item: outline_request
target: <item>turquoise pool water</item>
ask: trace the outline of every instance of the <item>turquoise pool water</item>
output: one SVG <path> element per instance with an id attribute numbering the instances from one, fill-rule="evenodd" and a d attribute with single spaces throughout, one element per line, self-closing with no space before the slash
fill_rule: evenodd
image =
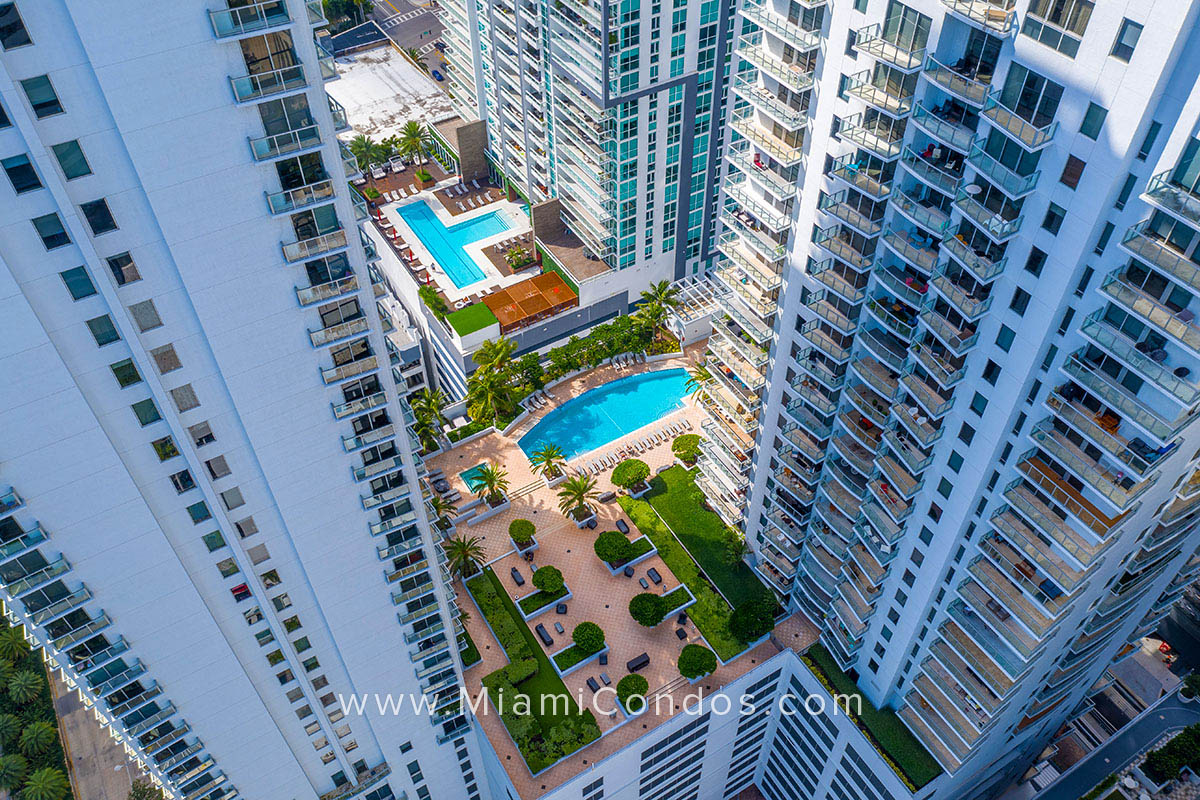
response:
<path id="1" fill-rule="evenodd" d="M 434 262 L 447 274 L 459 289 L 484 278 L 484 274 L 480 267 L 462 251 L 464 246 L 510 229 L 508 222 L 498 210 L 454 225 L 448 228 L 439 220 L 427 201 L 422 200 L 399 208 L 399 215 L 409 226 L 432 256 Z"/>
<path id="2" fill-rule="evenodd" d="M 554 444 L 561 448 L 568 459 L 593 450 L 655 421 L 681 407 L 688 376 L 685 369 L 677 368 L 628 376 L 593 389 L 551 411 L 519 440 L 519 446 L 528 456 L 545 444 Z"/>
<path id="3" fill-rule="evenodd" d="M 478 477 L 480 473 L 487 464 L 482 462 L 459 474 L 465 485 L 473 492 L 476 490 L 479 484 Z"/>

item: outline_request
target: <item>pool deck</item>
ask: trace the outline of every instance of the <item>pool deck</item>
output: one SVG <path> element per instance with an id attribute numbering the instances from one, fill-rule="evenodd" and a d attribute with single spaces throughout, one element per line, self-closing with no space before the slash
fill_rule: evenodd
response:
<path id="1" fill-rule="evenodd" d="M 509 472 L 511 509 L 475 525 L 460 524 L 455 535 L 480 537 L 485 559 L 514 600 L 533 592 L 530 576 L 536 566 L 558 566 L 572 595 L 565 616 L 551 608 L 531 620 L 530 627 L 543 623 L 555 642 L 544 650 L 549 654 L 569 645 L 571 630 L 581 621 L 595 621 L 604 630 L 610 651 L 607 667 L 591 662 L 563 679 L 570 693 L 591 702 L 586 680 L 606 672 L 614 685 L 626 674 L 625 663 L 643 652 L 650 656 L 650 665 L 640 672 L 649 682 L 651 695 L 670 696 L 677 714 L 689 693 L 714 691 L 780 652 L 781 646 L 803 650 L 816 639 L 817 630 L 803 618 L 795 615 L 777 626 L 774 638 L 737 657 L 695 686 L 680 677 L 675 663 L 684 644 L 704 641 L 690 620 L 684 627 L 686 641 L 676 638 L 675 614 L 652 630 L 634 623 L 628 612 L 628 600 L 644 591 L 638 582 L 652 566 L 662 576 L 662 585 L 649 584 L 650 590 L 662 594 L 681 584 L 657 554 L 635 566 L 636 577 L 612 576 L 591 551 L 598 533 L 614 529 L 619 517 L 630 523 L 631 539 L 641 534 L 615 502 L 597 504 L 598 525 L 595 531 L 580 530 L 558 511 L 556 489 L 550 489 L 533 471 L 517 440 L 551 410 L 591 389 L 629 375 L 689 366 L 705 351 L 703 341 L 674 358 L 621 370 L 606 365 L 563 382 L 549 390 L 558 401 L 534 412 L 507 436 L 495 432 L 460 445 L 426 460 L 430 470 L 439 471 L 467 499 L 471 496 L 458 474 L 485 460 L 497 463 Z M 614 710 L 612 715 L 596 714 L 603 737 L 534 778 L 495 713 L 477 714 L 477 720 L 523 800 L 532 800 L 586 770 L 588 766 L 614 753 L 669 718 L 649 713 L 624 726 L 624 714 Z M 470 613 L 466 625 L 483 658 L 465 673 L 465 683 L 473 696 L 481 691 L 480 679 L 506 663 L 506 657 L 460 583 L 455 583 L 462 607 Z M 670 421 L 691 419 L 693 432 L 698 431 L 702 413 L 686 398 L 684 407 L 646 427 L 568 462 L 574 467 Z M 533 521 L 539 546 L 531 565 L 516 553 L 507 534 L 509 522 L 520 517 Z M 668 441 L 637 456 L 654 470 L 675 461 Z M 608 469 L 597 476 L 599 492 L 613 490 Z M 517 588 L 509 573 L 515 566 L 525 579 L 525 586 Z M 554 622 L 563 624 L 564 634 L 555 633 Z M 601 699 L 604 711 L 611 706 Z"/>

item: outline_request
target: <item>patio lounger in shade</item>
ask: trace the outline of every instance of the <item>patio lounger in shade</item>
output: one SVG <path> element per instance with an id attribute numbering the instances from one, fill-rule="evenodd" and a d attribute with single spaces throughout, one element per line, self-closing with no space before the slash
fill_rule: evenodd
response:
<path id="1" fill-rule="evenodd" d="M 557 633 L 562 634 L 566 632 L 561 622 L 555 622 L 554 627 Z"/>
<path id="2" fill-rule="evenodd" d="M 644 668 L 650 664 L 650 658 L 647 653 L 643 653 L 627 662 L 627 671 L 632 673 Z"/>
<path id="3" fill-rule="evenodd" d="M 611 685 L 611 680 L 605 671 L 600 674 L 600 679 L 602 683 L 606 686 Z"/>
<path id="4" fill-rule="evenodd" d="M 541 640 L 547 647 L 553 644 L 553 640 L 542 624 L 538 624 L 535 628 L 535 632 Z"/>
<path id="5" fill-rule="evenodd" d="M 515 584 L 519 587 L 525 585 L 525 580 L 522 575 L 516 567 L 511 567 L 510 574 Z"/>
<path id="6" fill-rule="evenodd" d="M 643 589 L 649 589 L 649 585 L 645 578 L 639 578 L 638 581 Z"/>
<path id="7" fill-rule="evenodd" d="M 602 666 L 606 666 L 608 663 L 608 653 L 602 653 L 598 659 L 598 663 Z"/>
<path id="8" fill-rule="evenodd" d="M 629 534 L 630 530 L 629 526 L 624 519 L 618 519 L 615 524 L 618 531 L 619 531 L 623 534 Z"/>
<path id="9" fill-rule="evenodd" d="M 652 582 L 656 585 L 662 584 L 662 578 L 655 568 L 652 567 L 647 570 L 647 575 Z"/>
<path id="10" fill-rule="evenodd" d="M 676 635 L 679 640 L 684 640 L 687 638 L 687 634 L 683 628 L 676 628 Z"/>
<path id="11" fill-rule="evenodd" d="M 623 574 L 628 578 L 632 578 L 635 573 L 634 568 L 630 566 L 626 566 L 623 571 Z"/>
<path id="12" fill-rule="evenodd" d="M 600 686 L 594 677 L 589 677 L 586 682 L 586 684 L 590 690 L 594 693 L 599 690 Z"/>

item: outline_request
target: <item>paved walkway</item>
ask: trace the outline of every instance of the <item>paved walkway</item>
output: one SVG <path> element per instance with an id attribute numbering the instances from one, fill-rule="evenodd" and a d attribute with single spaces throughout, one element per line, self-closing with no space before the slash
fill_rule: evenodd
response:
<path id="1" fill-rule="evenodd" d="M 123 749 L 107 732 L 80 701 L 78 695 L 63 683 L 55 670 L 51 675 L 51 687 L 55 710 L 59 719 L 61 735 L 75 797 L 79 800 L 126 800 L 133 779 L 142 775 L 140 768 L 127 758 Z"/>
<path id="2" fill-rule="evenodd" d="M 1077 800 L 1107 776 L 1128 766 L 1145 749 L 1164 735 L 1200 721 L 1200 703 L 1186 703 L 1180 700 L 1176 692 L 1164 697 L 1119 731 L 1044 790 L 1035 796 L 1034 800 Z"/>

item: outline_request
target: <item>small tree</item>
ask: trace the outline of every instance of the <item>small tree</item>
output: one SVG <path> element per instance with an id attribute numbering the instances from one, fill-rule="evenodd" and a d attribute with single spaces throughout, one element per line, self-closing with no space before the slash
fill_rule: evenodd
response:
<path id="1" fill-rule="evenodd" d="M 489 506 L 498 506 L 504 501 L 509 485 L 508 472 L 496 464 L 488 463 L 480 467 L 476 475 L 476 486 L 474 491 L 477 497 L 486 501 Z"/>
<path id="2" fill-rule="evenodd" d="M 30 703 L 38 697 L 44 684 L 43 678 L 38 673 L 31 671 L 19 671 L 10 678 L 7 687 L 10 698 L 19 705 L 24 705 Z"/>
<path id="3" fill-rule="evenodd" d="M 760 638 L 773 629 L 774 625 L 773 610 L 771 603 L 761 599 L 753 599 L 745 602 L 735 608 L 730 617 L 729 625 L 731 633 L 741 642 L 751 642 Z"/>
<path id="4" fill-rule="evenodd" d="M 615 565 L 628 559 L 632 549 L 632 545 L 623 534 L 617 531 L 605 531 L 598 536 L 593 545 L 595 554 L 604 562 Z"/>
<path id="5" fill-rule="evenodd" d="M 70 786 L 67 778 L 63 772 L 55 768 L 44 768 L 35 772 L 30 776 L 21 793 L 22 800 L 64 800 L 70 791 Z"/>
<path id="6" fill-rule="evenodd" d="M 28 757 L 36 757 L 46 752 L 53 744 L 56 738 L 55 728 L 49 723 L 44 721 L 36 721 L 27 725 L 21 734 L 19 744 L 22 753 Z"/>
<path id="7" fill-rule="evenodd" d="M 450 310 L 446 301 L 438 294 L 436 289 L 429 285 L 424 285 L 419 288 L 418 293 L 421 300 L 429 309 L 436 319 L 444 322 Z"/>
<path id="8" fill-rule="evenodd" d="M 699 446 L 700 438 L 699 434 L 684 434 L 675 438 L 672 442 L 671 448 L 674 455 L 686 464 L 690 465 L 695 463 L 698 459 L 700 454 Z"/>
<path id="9" fill-rule="evenodd" d="M 557 594 L 561 592 L 565 586 L 565 582 L 561 572 L 558 568 L 551 566 L 545 566 L 538 569 L 533 573 L 532 580 L 533 585 L 539 590 L 548 594 Z"/>
<path id="10" fill-rule="evenodd" d="M 509 524 L 508 532 L 511 539 L 519 546 L 524 547 L 532 542 L 536 532 L 536 527 L 530 520 L 524 519 L 515 519 Z"/>
<path id="11" fill-rule="evenodd" d="M 479 536 L 466 538 L 458 536 L 449 541 L 446 545 L 446 552 L 451 573 L 456 574 L 464 579 L 476 573 L 484 557 L 484 553 Z"/>
<path id="12" fill-rule="evenodd" d="M 565 480 L 558 488 L 559 508 L 561 512 L 577 521 L 585 519 L 590 509 L 589 503 L 598 498 L 597 481 L 592 477 L 585 475 L 576 475 Z"/>
<path id="13" fill-rule="evenodd" d="M 661 597 L 652 593 L 644 592 L 633 597 L 629 603 L 629 613 L 634 620 L 644 627 L 655 627 L 663 620 L 666 614 L 665 604 Z"/>
<path id="14" fill-rule="evenodd" d="M 534 470 L 548 480 L 552 480 L 562 475 L 566 465 L 564 454 L 561 448 L 552 444 L 544 444 L 532 453 L 530 460 Z"/>
<path id="15" fill-rule="evenodd" d="M 600 651 L 605 646 L 605 636 L 603 630 L 596 624 L 588 620 L 577 625 L 573 630 L 572 637 L 574 643 L 583 653 L 590 654 Z"/>
<path id="16" fill-rule="evenodd" d="M 12 754 L 0 755 L 0 788 L 10 791 L 18 787 L 23 780 L 27 772 L 28 766 L 26 759 L 20 755 Z"/>
<path id="17" fill-rule="evenodd" d="M 618 699 L 625 708 L 632 713 L 636 713 L 645 707 L 646 702 L 645 697 L 649 687 L 647 679 L 637 674 L 629 674 L 618 681 L 616 689 Z"/>
<path id="18" fill-rule="evenodd" d="M 626 459 L 617 465 L 612 471 L 611 480 L 613 484 L 630 491 L 644 487 L 650 474 L 650 468 L 644 461 L 637 459 Z"/>
<path id="19" fill-rule="evenodd" d="M 163 800 L 163 791 L 144 779 L 136 779 L 132 782 L 130 790 L 127 796 L 127 800 Z"/>
<path id="20" fill-rule="evenodd" d="M 717 668 L 717 660 L 715 654 L 707 648 L 696 644 L 688 644 L 682 650 L 677 663 L 681 675 L 690 680 L 712 673 Z"/>
<path id="21" fill-rule="evenodd" d="M 743 560 L 749 551 L 749 547 L 744 537 L 729 529 L 724 544 L 724 556 L 726 563 L 732 566 Z"/>

